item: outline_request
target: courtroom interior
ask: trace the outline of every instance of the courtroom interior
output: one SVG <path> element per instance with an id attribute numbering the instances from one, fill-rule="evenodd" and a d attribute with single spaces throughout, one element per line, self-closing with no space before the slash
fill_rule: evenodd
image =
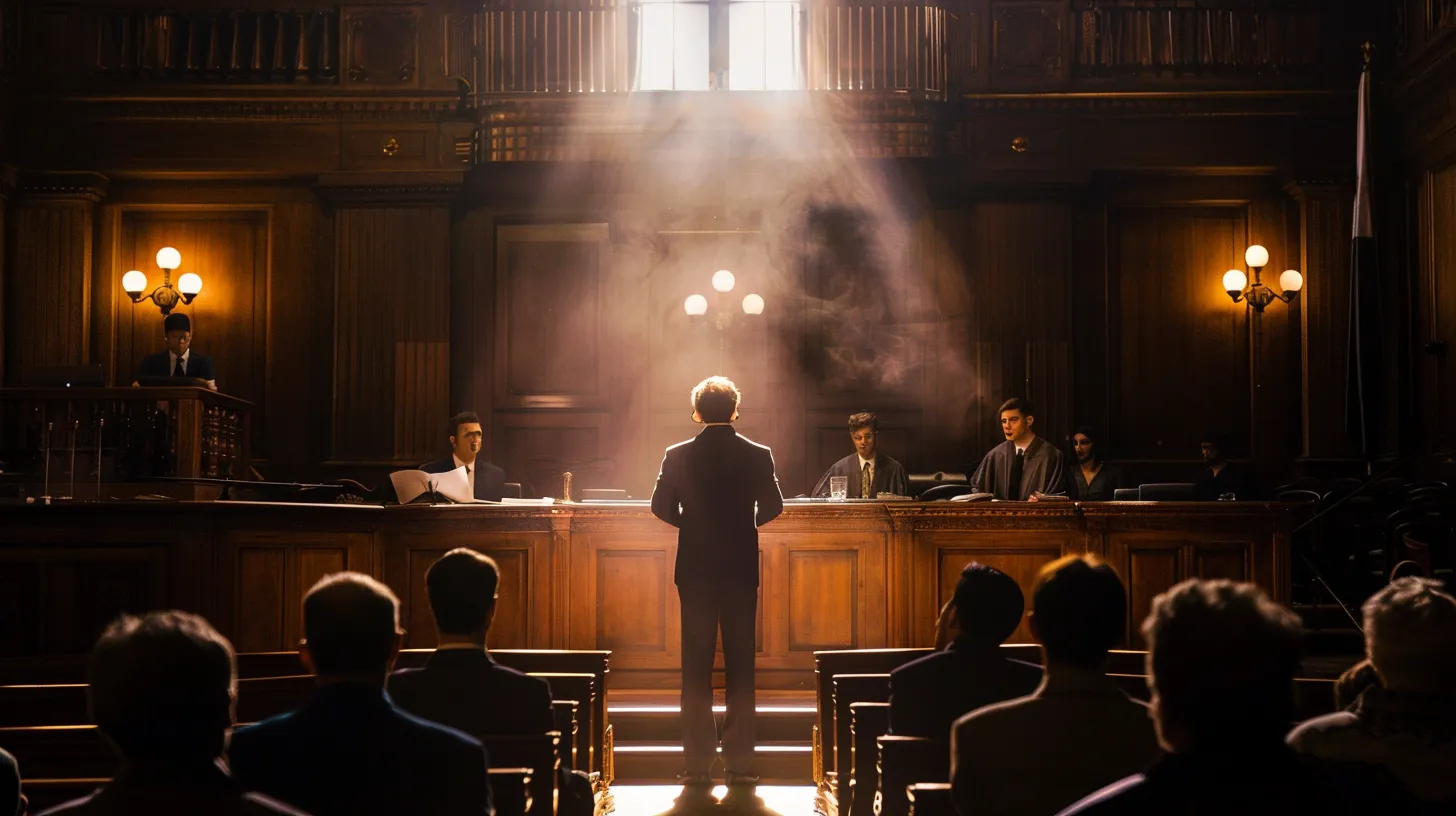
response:
<path id="1" fill-rule="evenodd" d="M 0 812 L 359 814 L 925 816 L 1082 813 L 1452 813 L 1456 798 L 1456 325 L 1456 0 L 0 0 Z"/>

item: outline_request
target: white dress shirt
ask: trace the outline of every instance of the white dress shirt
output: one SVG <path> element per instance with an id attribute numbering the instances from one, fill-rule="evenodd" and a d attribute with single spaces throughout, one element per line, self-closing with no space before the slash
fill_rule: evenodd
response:
<path id="1" fill-rule="evenodd" d="M 168 352 L 168 376 L 171 376 L 176 370 L 178 360 L 178 356 L 170 350 Z M 190 347 L 181 356 L 182 369 L 184 376 L 187 374 L 187 369 L 190 357 Z"/>

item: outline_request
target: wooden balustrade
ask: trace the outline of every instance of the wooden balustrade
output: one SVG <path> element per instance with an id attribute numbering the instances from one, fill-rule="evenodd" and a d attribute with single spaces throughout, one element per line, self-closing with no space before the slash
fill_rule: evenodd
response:
<path id="1" fill-rule="evenodd" d="M 945 6 L 924 3 L 872 2 L 808 3 L 808 29 L 807 87 L 811 90 L 851 91 L 908 91 L 939 95 L 946 91 L 947 67 L 948 15 Z"/>
<path id="2" fill-rule="evenodd" d="M 257 10 L 229 9 L 198 11 L 122 9 L 98 11 L 95 68 L 101 75 L 137 80 L 168 81 L 261 82 L 297 82 L 334 83 L 338 77 L 339 13 L 334 10 Z"/>
<path id="3" fill-rule="evenodd" d="M 1230 2 L 1193 4 L 1184 0 L 1094 0 L 1075 3 L 1072 8 L 1076 74 L 1086 76 L 1138 75 L 1153 72 L 1188 74 L 1283 73 L 1312 70 L 1320 64 L 1323 55 L 1325 18 L 1318 6 L 1266 7 Z"/>

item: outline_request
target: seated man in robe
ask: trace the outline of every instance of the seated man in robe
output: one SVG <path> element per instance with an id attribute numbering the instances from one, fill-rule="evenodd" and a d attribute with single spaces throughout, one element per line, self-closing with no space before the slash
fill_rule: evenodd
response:
<path id="1" fill-rule="evenodd" d="M 1000 423 L 1006 440 L 986 454 L 970 480 L 975 492 L 992 494 L 997 500 L 1020 501 L 1037 501 L 1045 497 L 1066 497 L 1066 476 L 1061 452 L 1053 445 L 1038 437 L 1033 430 L 1035 418 L 1031 402 L 1022 398 L 1013 398 L 1006 401 L 999 410 Z"/>
<path id="2" fill-rule="evenodd" d="M 812 495 L 821 497 L 830 496 L 831 477 L 845 477 L 847 481 L 847 498 L 874 498 L 883 493 L 899 496 L 908 495 L 908 483 L 904 469 L 900 463 L 877 450 L 878 430 L 878 418 L 873 412 L 858 412 L 848 418 L 850 437 L 856 452 L 833 464 L 820 479 Z"/>

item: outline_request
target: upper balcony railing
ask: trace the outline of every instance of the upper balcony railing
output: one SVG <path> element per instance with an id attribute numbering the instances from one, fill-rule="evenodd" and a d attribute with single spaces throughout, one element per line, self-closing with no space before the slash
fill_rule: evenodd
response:
<path id="1" fill-rule="evenodd" d="M 211 4 L 178 1 L 182 9 L 105 0 L 53 3 L 38 1 L 19 16 L 20 72 L 92 93 L 123 85 L 268 84 L 443 90 L 464 86 L 477 104 L 501 96 L 618 94 L 642 88 L 645 65 L 675 88 L 741 87 L 745 75 L 792 78 L 766 87 L 857 93 L 892 93 L 942 100 L 970 93 L 1039 92 L 1116 89 L 1242 88 L 1332 84 L 1332 66 L 1358 67 L 1358 53 L 1341 54 L 1360 34 L 1337 30 L 1344 19 L 1320 0 L 492 0 L 475 7 L 333 5 L 319 0 L 252 0 L 256 8 L 206 8 Z M 1456 0 L 1398 0 L 1420 9 L 1422 41 L 1456 24 Z M 739 59 L 753 59 L 752 71 L 737 70 Z"/>
<path id="2" fill-rule="evenodd" d="M 1406 63 L 1414 62 L 1424 55 L 1430 47 L 1446 41 L 1449 47 L 1456 47 L 1450 44 L 1456 37 L 1456 0 L 1395 0 L 1398 17 L 1398 28 L 1400 39 L 1397 48 L 1399 57 Z"/>

